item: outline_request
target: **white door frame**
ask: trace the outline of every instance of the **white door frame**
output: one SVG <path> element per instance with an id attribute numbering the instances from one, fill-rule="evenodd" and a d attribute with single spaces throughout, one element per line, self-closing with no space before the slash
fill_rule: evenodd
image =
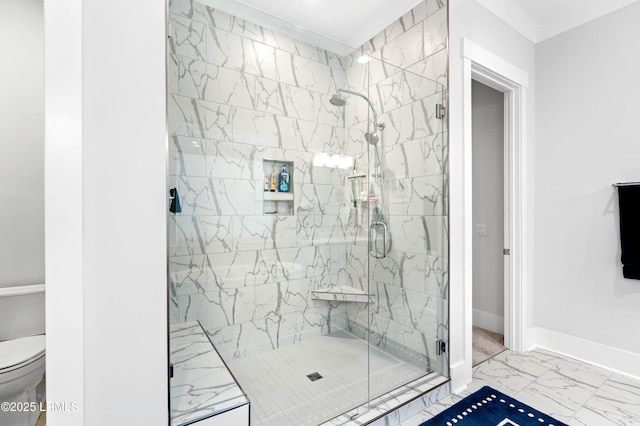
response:
<path id="1" fill-rule="evenodd" d="M 526 246 L 526 198 L 524 194 L 526 186 L 526 92 L 528 85 L 528 74 L 494 54 L 467 39 L 462 40 L 463 78 L 463 153 L 465 166 L 463 172 L 464 225 L 463 244 L 465 269 L 472 265 L 473 248 L 472 191 L 472 104 L 471 100 L 472 80 L 476 80 L 505 94 L 505 140 L 504 144 L 505 172 L 505 248 L 510 249 L 510 256 L 505 256 L 505 346 L 516 352 L 522 352 L 526 349 L 524 341 L 526 312 L 524 300 L 525 288 L 525 259 L 522 248 Z M 463 273 L 465 301 L 464 314 L 465 318 L 464 361 L 467 369 L 471 369 L 472 349 L 471 345 L 472 323 L 472 271 Z"/>

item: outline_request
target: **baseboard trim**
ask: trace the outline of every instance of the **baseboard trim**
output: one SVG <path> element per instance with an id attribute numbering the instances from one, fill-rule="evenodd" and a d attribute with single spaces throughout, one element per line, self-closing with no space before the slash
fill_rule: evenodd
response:
<path id="1" fill-rule="evenodd" d="M 536 347 L 537 337 L 537 327 L 532 327 L 534 328 L 529 328 L 523 331 L 523 335 L 521 339 L 523 349 L 525 352 L 532 350 Z"/>
<path id="2" fill-rule="evenodd" d="M 535 346 L 561 354 L 632 377 L 640 378 L 640 354 L 631 352 L 599 343 L 538 327 L 532 333 L 535 337 L 536 342 Z"/>
<path id="3" fill-rule="evenodd" d="M 463 392 L 472 381 L 472 375 L 471 360 L 467 361 L 469 362 L 462 361 L 456 364 L 450 366 L 451 392 L 457 394 Z"/>
<path id="4" fill-rule="evenodd" d="M 473 325 L 499 334 L 504 334 L 504 317 L 498 316 L 494 314 L 479 310 L 473 308 Z"/>

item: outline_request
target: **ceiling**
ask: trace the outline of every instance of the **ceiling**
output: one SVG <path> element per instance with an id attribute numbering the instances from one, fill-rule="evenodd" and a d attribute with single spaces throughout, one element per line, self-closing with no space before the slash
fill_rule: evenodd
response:
<path id="1" fill-rule="evenodd" d="M 612 12 L 630 4 L 637 2 L 637 0 L 510 0 L 476 0 L 481 4 L 535 43 L 545 40 L 572 29 L 585 23 Z"/>
<path id="2" fill-rule="evenodd" d="M 390 23 L 389 18 L 396 19 L 417 5 L 421 0 L 277 0 L 236 0 L 237 2 L 267 13 L 288 22 L 292 22 L 311 32 L 333 39 L 344 44 L 356 47 L 365 42 L 374 35 L 361 35 L 364 29 L 372 29 L 371 23 L 378 23 L 379 31 L 383 30 Z"/>
<path id="3" fill-rule="evenodd" d="M 334 52 L 345 55 L 357 48 L 382 31 L 390 24 L 424 0 L 198 0 L 203 3 L 238 17 L 261 25 Z"/>
<path id="4" fill-rule="evenodd" d="M 205 4 L 271 29 L 290 35 L 314 45 L 342 54 L 347 54 L 380 32 L 423 0 L 224 0 L 200 0 Z M 475 0 L 535 43 L 542 41 L 640 0 Z"/>

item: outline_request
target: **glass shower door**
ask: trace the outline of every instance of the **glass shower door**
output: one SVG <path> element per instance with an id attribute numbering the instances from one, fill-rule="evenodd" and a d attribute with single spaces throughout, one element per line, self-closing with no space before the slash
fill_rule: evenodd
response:
<path id="1" fill-rule="evenodd" d="M 364 329 L 370 345 L 369 362 L 369 384 L 371 400 L 434 372 L 445 374 L 448 363 L 445 354 L 438 352 L 448 340 L 448 285 L 447 267 L 448 261 L 446 195 L 446 122 L 439 112 L 444 104 L 445 94 L 443 86 L 421 76 L 371 58 L 367 64 L 366 92 L 372 102 L 366 120 L 354 121 L 355 130 L 350 132 L 367 146 L 366 156 L 368 183 L 366 208 L 368 241 L 354 248 L 351 262 L 367 264 L 368 292 L 373 300 L 365 307 L 348 305 L 349 325 L 354 330 Z M 359 117 L 366 117 L 362 110 Z"/>

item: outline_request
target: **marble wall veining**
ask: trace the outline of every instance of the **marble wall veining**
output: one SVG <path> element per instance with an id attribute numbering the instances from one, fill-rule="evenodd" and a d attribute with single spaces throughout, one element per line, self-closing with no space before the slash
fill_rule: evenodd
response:
<path id="1" fill-rule="evenodd" d="M 172 322 L 199 321 L 225 359 L 232 359 L 291 344 L 341 327 L 363 336 L 370 332 L 377 346 L 401 348 L 423 365 L 446 374 L 446 360 L 435 358 L 435 340 L 448 338 L 447 121 L 435 117 L 436 103 L 446 103 L 447 63 L 447 9 L 445 0 L 425 0 L 359 49 L 373 58 L 367 66 L 355 62 L 356 54 L 344 57 L 309 45 L 190 0 L 171 0 L 169 6 L 170 31 L 169 50 L 169 187 L 177 187 L 183 211 L 170 217 L 170 296 Z M 358 224 L 346 182 L 351 170 L 325 167 L 313 161 L 321 154 L 358 159 L 358 171 L 366 173 L 374 152 L 363 140 L 369 122 L 366 102 L 348 99 L 348 108 L 337 108 L 329 103 L 332 93 L 344 87 L 368 94 L 386 125 L 380 144 L 384 163 L 385 187 L 371 186 L 376 195 L 383 190 L 393 246 L 387 258 L 375 261 L 368 257 L 366 225 Z M 264 159 L 292 162 L 293 215 L 263 215 Z M 311 290 L 343 284 L 366 290 L 368 273 L 375 304 L 313 301 Z"/>
<path id="2" fill-rule="evenodd" d="M 170 186 L 178 189 L 183 212 L 171 216 L 170 241 L 171 316 L 174 322 L 199 320 L 223 356 L 232 359 L 294 343 L 306 336 L 329 332 L 332 324 L 346 323 L 346 306 L 311 300 L 311 290 L 338 282 L 346 282 L 347 232 L 349 213 L 344 185 L 346 170 L 314 166 L 313 158 L 318 154 L 341 155 L 345 152 L 344 113 L 329 103 L 330 95 L 345 84 L 345 74 L 341 59 L 337 55 L 302 43 L 193 1 L 175 0 L 170 2 L 169 105 Z M 292 179 L 295 212 L 291 215 L 263 215 L 263 184 L 265 159 L 293 162 Z"/>

